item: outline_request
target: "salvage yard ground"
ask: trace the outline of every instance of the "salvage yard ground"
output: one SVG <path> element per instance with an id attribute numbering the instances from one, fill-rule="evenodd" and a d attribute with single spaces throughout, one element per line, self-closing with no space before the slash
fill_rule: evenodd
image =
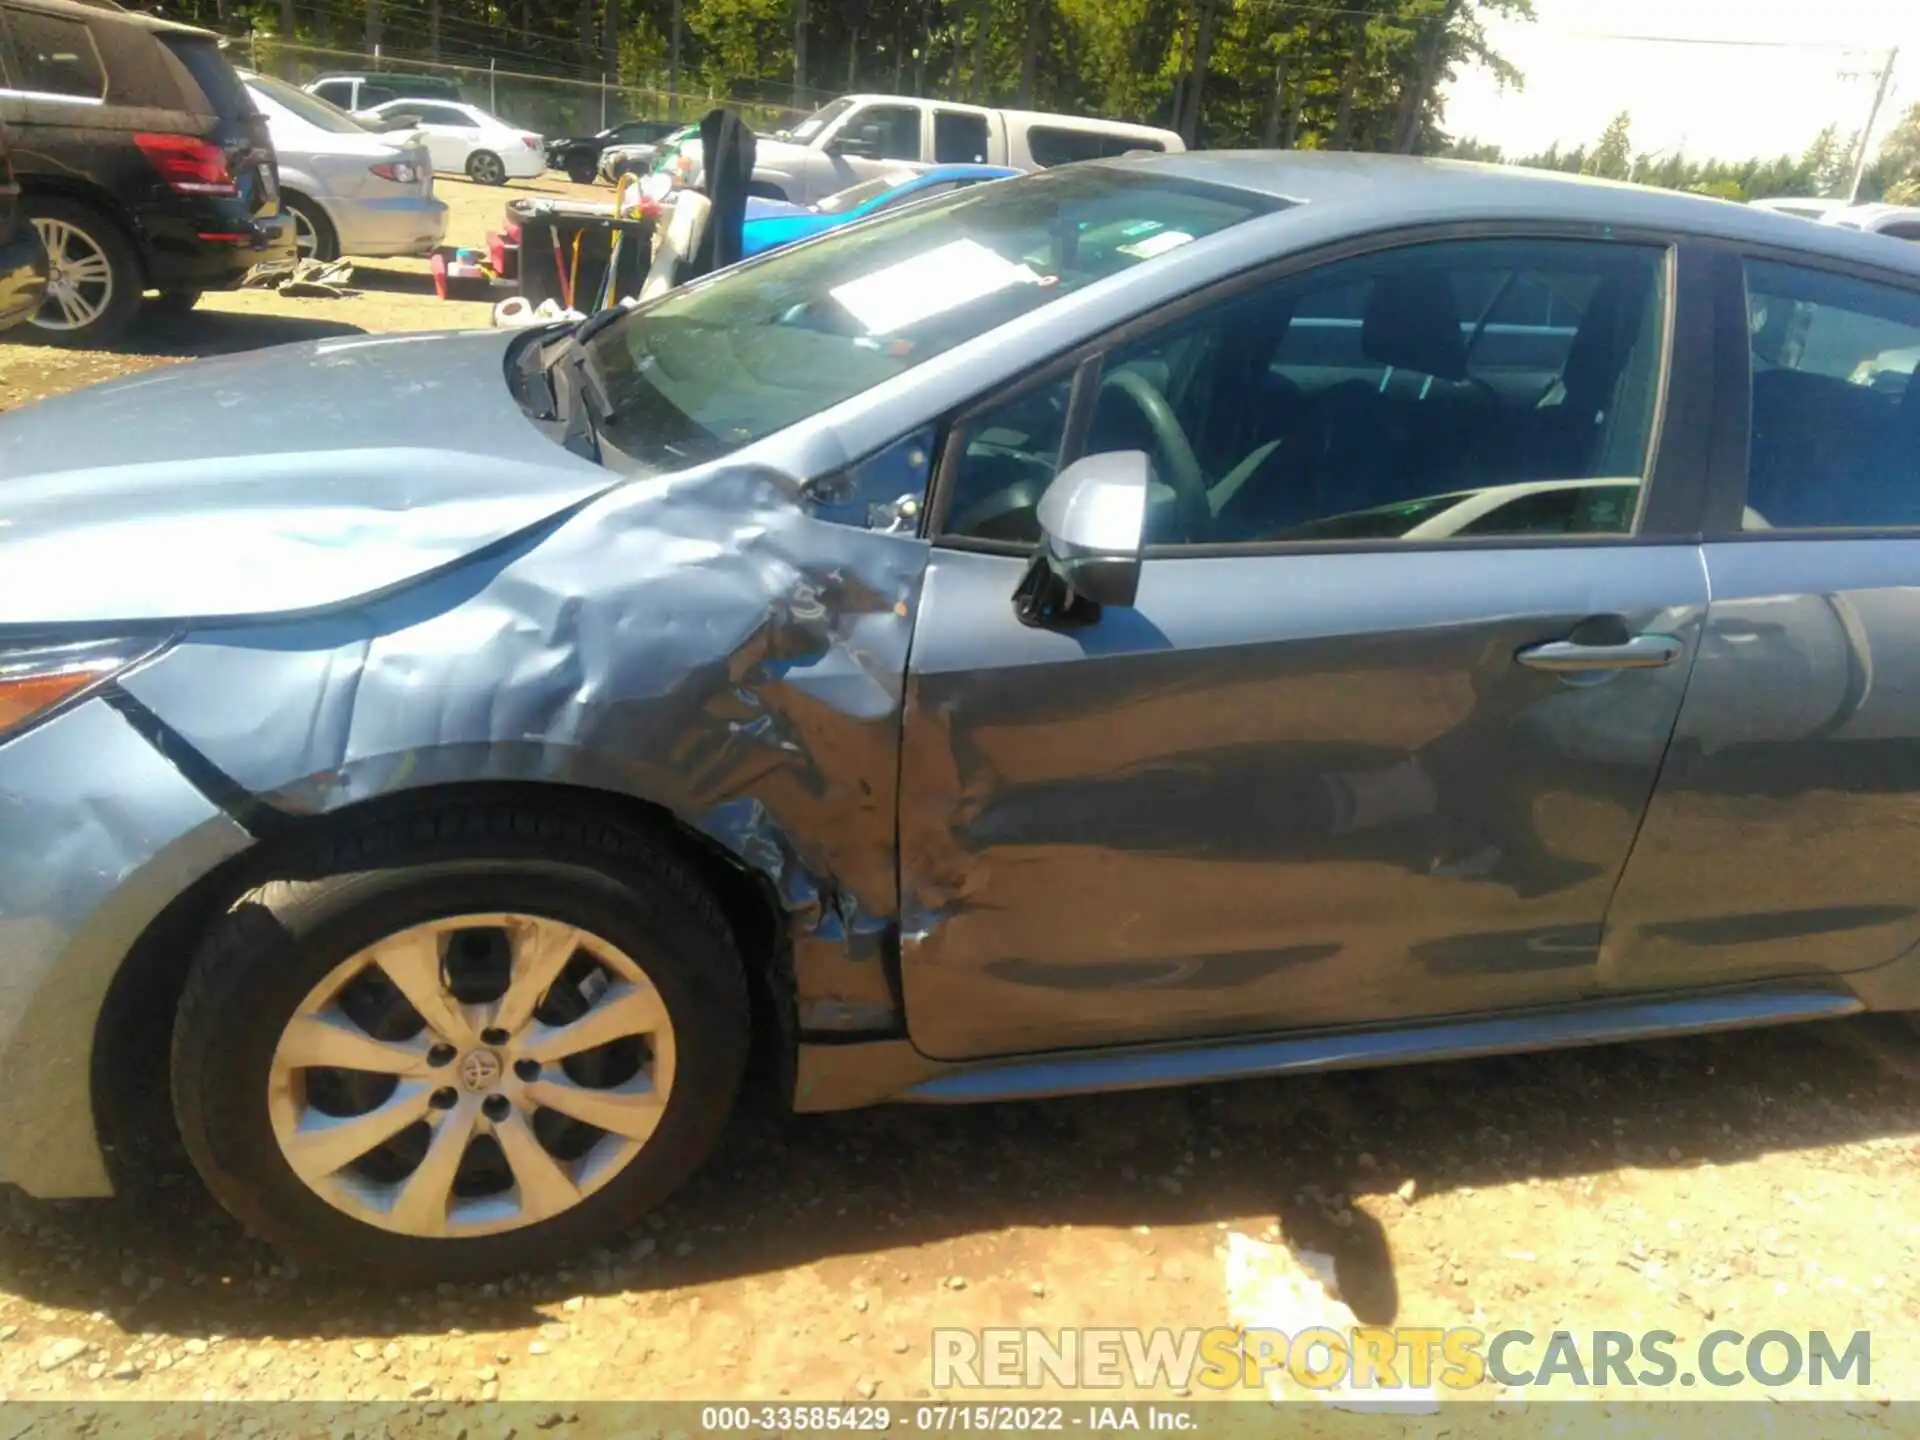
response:
<path id="1" fill-rule="evenodd" d="M 1872 1333 L 1872 1373 L 1818 1393 L 1849 1402 L 1848 1428 L 1902 1429 L 1887 1399 L 1920 1400 L 1920 1046 L 1883 1025 L 1843 1023 L 1560 1055 L 962 1110 L 896 1108 L 834 1117 L 788 1118 L 752 1100 L 713 1165 L 616 1251 L 584 1255 L 572 1270 L 409 1294 L 297 1271 L 239 1232 L 185 1175 L 155 1195 L 103 1204 L 0 1199 L 0 1395 L 14 1400 L 288 1398 L 331 1400 L 872 1399 L 896 1403 L 928 1396 L 933 1327 L 1210 1327 L 1227 1323 L 1225 1245 L 1232 1230 L 1333 1254 L 1345 1298 L 1363 1322 L 1552 1331 L 1674 1331 L 1680 1355 L 1710 1330 Z M 487 324 L 486 305 L 435 300 L 423 263 L 387 261 L 357 267 L 358 299 L 293 299 L 256 291 L 209 297 L 191 317 L 140 325 L 113 355 L 0 343 L 0 409 L 146 367 L 327 334 Z M 510 193 L 443 181 L 457 243 L 479 244 Z M 1445 1414 L 1393 1422 L 1410 1434 L 1439 1436 L 1455 1425 Z M 595 1433 L 588 1410 L 562 1428 Z M 1334 1423 L 1310 1410 L 1292 1430 Z"/>

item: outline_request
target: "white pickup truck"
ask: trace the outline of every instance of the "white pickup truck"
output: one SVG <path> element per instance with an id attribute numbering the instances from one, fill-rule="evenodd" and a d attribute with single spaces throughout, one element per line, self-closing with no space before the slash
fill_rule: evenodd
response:
<path id="1" fill-rule="evenodd" d="M 753 193 L 806 206 L 865 179 L 917 165 L 992 164 L 1030 170 L 1133 151 L 1180 151 L 1186 147 L 1175 132 L 1146 126 L 1083 117 L 994 109 L 912 97 L 862 94 L 837 98 L 791 130 L 757 138 Z"/>

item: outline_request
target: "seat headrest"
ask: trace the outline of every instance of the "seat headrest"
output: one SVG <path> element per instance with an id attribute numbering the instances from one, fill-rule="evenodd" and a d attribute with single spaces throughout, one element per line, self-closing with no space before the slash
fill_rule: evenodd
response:
<path id="1" fill-rule="evenodd" d="M 1453 293 L 1447 277 L 1439 272 L 1388 275 L 1375 281 L 1363 317 L 1361 342 L 1364 355 L 1371 361 L 1452 381 L 1467 379 L 1467 350 Z"/>

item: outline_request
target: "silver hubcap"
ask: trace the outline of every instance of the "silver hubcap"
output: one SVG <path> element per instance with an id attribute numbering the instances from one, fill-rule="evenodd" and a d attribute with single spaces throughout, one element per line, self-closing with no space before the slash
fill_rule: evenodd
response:
<path id="1" fill-rule="evenodd" d="M 310 258 L 317 248 L 318 240 L 316 231 L 309 217 L 303 210 L 293 207 L 288 207 L 294 223 L 297 254 L 303 258 Z"/>
<path id="2" fill-rule="evenodd" d="M 114 295 L 114 279 L 108 258 L 97 243 L 83 231 L 63 220 L 39 219 L 34 222 L 49 259 L 46 299 L 34 320 L 43 329 L 63 331 L 79 330 L 97 319 L 106 310 Z"/>
<path id="3" fill-rule="evenodd" d="M 504 172 L 503 164 L 489 155 L 475 157 L 474 166 L 477 177 L 487 183 L 493 183 L 499 179 Z"/>
<path id="4" fill-rule="evenodd" d="M 339 965 L 307 995 L 279 1038 L 269 1073 L 268 1102 L 272 1129 L 288 1165 L 309 1188 L 337 1209 L 387 1231 L 418 1237 L 478 1237 L 540 1223 L 572 1208 L 621 1172 L 653 1135 L 672 1090 L 675 1048 L 672 1028 L 660 995 L 633 960 L 594 934 L 552 920 L 519 913 L 451 917 L 394 934 Z"/>

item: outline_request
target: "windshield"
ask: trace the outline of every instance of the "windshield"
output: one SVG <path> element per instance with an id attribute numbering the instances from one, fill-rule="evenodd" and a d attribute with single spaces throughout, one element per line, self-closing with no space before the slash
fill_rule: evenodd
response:
<path id="1" fill-rule="evenodd" d="M 250 75 L 245 82 L 259 102 L 290 114 L 301 122 L 327 133 L 365 135 L 365 128 L 337 107 L 318 97 L 273 78 L 259 75 Z"/>
<path id="2" fill-rule="evenodd" d="M 606 380 L 614 414 L 605 431 L 612 445 L 650 465 L 673 469 L 725 454 L 861 393 L 977 336 L 1149 258 L 1287 204 L 1273 197 L 1091 164 L 963 190 L 766 257 L 664 297 L 589 341 Z"/>
<path id="3" fill-rule="evenodd" d="M 820 201 L 815 208 L 819 214 L 842 214 L 870 201 L 912 178 L 911 174 L 898 174 L 871 179 L 838 192 Z"/>
<path id="4" fill-rule="evenodd" d="M 855 104 L 851 98 L 842 98 L 834 101 L 816 111 L 788 132 L 797 141 L 806 142 L 825 129 Z"/>

